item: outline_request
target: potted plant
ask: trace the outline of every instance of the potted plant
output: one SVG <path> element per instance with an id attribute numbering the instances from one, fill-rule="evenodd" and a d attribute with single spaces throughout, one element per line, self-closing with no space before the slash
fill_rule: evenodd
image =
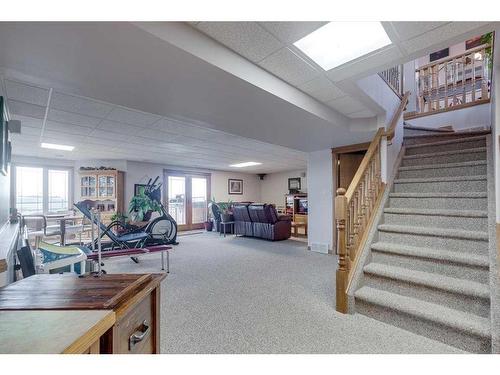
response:
<path id="1" fill-rule="evenodd" d="M 118 221 L 120 224 L 125 225 L 127 217 L 128 216 L 121 212 L 116 212 L 110 217 L 111 221 Z"/>
<path id="2" fill-rule="evenodd" d="M 230 200 L 227 202 L 221 202 L 217 203 L 221 213 L 221 221 L 224 222 L 229 222 L 233 221 L 234 218 L 231 211 L 233 202 Z"/>
<path id="3" fill-rule="evenodd" d="M 149 221 L 153 212 L 157 212 L 161 213 L 161 208 L 158 202 L 155 201 L 145 194 L 145 189 L 142 185 L 138 190 L 138 194 L 133 197 L 132 198 L 129 204 L 129 214 L 131 215 L 131 219 L 135 222 L 145 221 Z"/>

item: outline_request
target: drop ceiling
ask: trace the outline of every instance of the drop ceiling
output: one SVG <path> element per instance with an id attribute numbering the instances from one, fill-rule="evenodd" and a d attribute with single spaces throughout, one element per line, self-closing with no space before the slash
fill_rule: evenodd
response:
<path id="1" fill-rule="evenodd" d="M 450 46 L 454 42 L 463 41 L 466 37 L 492 29 L 495 23 L 473 22 L 381 22 L 393 44 L 325 72 L 292 44 L 328 22 L 190 22 L 191 26 L 202 32 L 259 66 L 333 109 L 351 118 L 371 117 L 377 114 L 357 98 L 343 90 L 346 85 L 350 85 L 358 79 L 386 68 L 411 60 L 424 54 L 425 49 Z"/>
<path id="2" fill-rule="evenodd" d="M 54 90 L 50 96 L 50 88 L 27 82 L 4 78 L 2 83 L 11 117 L 22 121 L 22 134 L 11 134 L 15 155 L 49 158 L 61 158 L 73 160 L 86 159 L 120 159 L 223 170 L 236 170 L 242 172 L 265 173 L 306 168 L 306 153 L 194 125 L 153 114 L 139 111 L 90 98 L 73 95 Z M 40 147 L 41 142 L 69 145 L 75 146 L 74 151 L 47 150 Z M 240 169 L 230 168 L 229 164 L 246 161 L 259 161 L 262 165 Z"/>

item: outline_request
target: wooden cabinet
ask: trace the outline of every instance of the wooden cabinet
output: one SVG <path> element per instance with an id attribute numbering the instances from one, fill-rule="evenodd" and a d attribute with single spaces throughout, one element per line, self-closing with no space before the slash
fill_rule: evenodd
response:
<path id="1" fill-rule="evenodd" d="M 115 212 L 123 212 L 126 208 L 123 201 L 124 197 L 124 172 L 115 170 L 82 170 L 79 172 L 80 180 L 80 201 L 86 201 L 89 208 L 95 208 L 103 213 L 103 220 L 109 219 Z"/>
<path id="2" fill-rule="evenodd" d="M 303 216 L 302 221 L 307 219 L 308 210 L 307 201 L 307 193 L 298 193 L 294 194 L 285 194 L 285 214 L 291 216 L 293 221 L 300 221 L 296 218 L 299 216 Z"/>
<path id="3" fill-rule="evenodd" d="M 0 311 L 17 310 L 63 310 L 67 311 L 80 310 L 106 310 L 114 312 L 114 324 L 104 334 L 100 335 L 99 344 L 90 342 L 85 348 L 81 346 L 81 352 L 91 352 L 99 348 L 99 352 L 105 354 L 150 354 L 159 353 L 160 347 L 160 284 L 167 274 L 106 274 L 96 277 L 92 275 L 81 277 L 75 274 L 67 273 L 65 274 L 43 274 L 35 275 L 9 285 L 4 288 L 0 289 Z M 68 326 L 61 326 L 61 330 L 67 330 Z"/>

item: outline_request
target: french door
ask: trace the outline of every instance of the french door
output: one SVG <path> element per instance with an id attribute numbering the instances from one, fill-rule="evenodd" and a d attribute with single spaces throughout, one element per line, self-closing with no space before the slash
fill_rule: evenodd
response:
<path id="1" fill-rule="evenodd" d="M 186 230 L 199 229 L 203 228 L 208 215 L 208 205 L 210 194 L 210 174 L 173 170 L 164 170 L 164 180 L 165 194 L 164 199 L 165 205 L 170 215 L 176 220 L 179 230 Z"/>

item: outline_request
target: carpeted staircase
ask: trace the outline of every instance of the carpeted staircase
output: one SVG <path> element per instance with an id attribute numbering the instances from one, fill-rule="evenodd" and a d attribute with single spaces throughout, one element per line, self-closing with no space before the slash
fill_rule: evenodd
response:
<path id="1" fill-rule="evenodd" d="M 487 222 L 488 218 L 486 131 L 456 133 L 448 131 L 432 131 L 405 128 L 405 152 L 371 247 L 371 256 L 364 267 L 361 286 L 354 294 L 356 312 L 471 352 L 491 352 L 489 267 Z"/>

